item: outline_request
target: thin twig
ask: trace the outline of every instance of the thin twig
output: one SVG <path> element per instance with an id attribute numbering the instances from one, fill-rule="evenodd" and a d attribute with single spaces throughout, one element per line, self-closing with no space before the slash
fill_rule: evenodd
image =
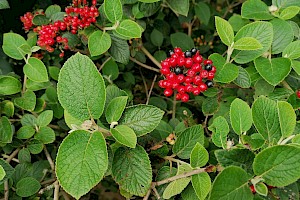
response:
<path id="1" fill-rule="evenodd" d="M 104 62 L 103 62 L 99 68 L 98 72 L 99 71 L 101 71 L 104 66 L 107 62 L 111 60 L 112 57 L 107 58 Z"/>
<path id="2" fill-rule="evenodd" d="M 49 163 L 52 171 L 55 172 L 55 165 L 45 145 L 44 147 L 44 152 Z"/>
<path id="3" fill-rule="evenodd" d="M 149 100 L 151 96 L 152 91 L 157 78 L 157 75 L 155 75 L 153 80 L 148 94 L 147 97 L 146 105 L 148 105 L 149 101 Z"/>
<path id="4" fill-rule="evenodd" d="M 149 197 L 151 192 L 151 186 L 147 192 L 148 193 L 144 196 L 143 200 L 148 200 Z"/>
<path id="5" fill-rule="evenodd" d="M 22 94 L 24 94 L 26 89 L 27 77 L 28 76 L 24 75 L 23 85 Z"/>
<path id="6" fill-rule="evenodd" d="M 54 178 L 52 179 L 46 180 L 42 182 L 41 181 L 41 185 L 43 185 L 50 184 L 51 182 L 51 184 L 57 180 Z"/>
<path id="7" fill-rule="evenodd" d="M 175 119 L 176 115 L 176 103 L 177 105 L 176 96 L 176 90 L 174 93 L 173 101 L 172 104 L 173 102 L 172 113 L 172 119 Z"/>
<path id="8" fill-rule="evenodd" d="M 154 182 L 152 183 L 156 186 L 158 186 L 174 181 L 178 179 L 189 177 L 193 175 L 199 174 L 205 172 L 206 172 L 206 168 L 199 168 L 201 169 L 197 169 L 190 172 L 188 172 L 178 175 L 156 182 Z"/>
<path id="9" fill-rule="evenodd" d="M 145 89 L 146 99 L 148 99 L 148 89 L 146 81 L 144 76 L 141 70 L 141 68 L 139 68 L 139 71 L 141 75 L 142 79 Z"/>
<path id="10" fill-rule="evenodd" d="M 155 185 L 152 184 L 152 189 L 155 195 L 158 200 L 161 198 L 155 186 Z"/>
<path id="11" fill-rule="evenodd" d="M 19 163 L 21 162 L 17 159 L 15 158 L 14 158 L 12 158 L 12 161 Z M 8 158 L 11 157 L 5 154 L 0 155 L 4 158 Z"/>
<path id="12" fill-rule="evenodd" d="M 152 55 L 144 46 L 141 46 L 141 49 L 144 54 L 158 67 L 161 68 L 161 65 L 160 64 Z"/>
<path id="13" fill-rule="evenodd" d="M 57 180 L 56 182 L 55 180 L 54 185 L 54 200 L 59 200 L 59 193 L 60 187 Z"/>
<path id="14" fill-rule="evenodd" d="M 150 66 L 143 63 L 142 63 L 134 58 L 130 57 L 130 60 L 139 65 L 142 67 L 143 67 L 150 70 L 155 71 L 155 72 L 160 73 L 160 70 Z"/>
<path id="15" fill-rule="evenodd" d="M 7 163 L 10 163 L 15 156 L 17 155 L 20 150 L 20 148 L 17 148 L 6 160 Z"/>

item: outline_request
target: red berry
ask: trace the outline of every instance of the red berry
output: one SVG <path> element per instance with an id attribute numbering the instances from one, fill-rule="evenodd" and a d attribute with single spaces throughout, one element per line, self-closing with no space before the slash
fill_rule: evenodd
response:
<path id="1" fill-rule="evenodd" d="M 174 89 L 178 87 L 179 87 L 180 84 L 179 83 L 175 81 L 175 82 L 172 83 L 172 88 Z"/>
<path id="2" fill-rule="evenodd" d="M 296 94 L 299 99 L 300 97 L 300 90 L 297 90 Z"/>
<path id="3" fill-rule="evenodd" d="M 162 67 L 160 70 L 161 74 L 166 75 L 170 74 L 170 69 L 166 67 Z"/>
<path id="4" fill-rule="evenodd" d="M 183 74 L 179 74 L 177 77 L 177 81 L 180 83 L 184 82 L 185 80 L 185 76 Z"/>
<path id="5" fill-rule="evenodd" d="M 192 70 L 197 71 L 195 72 L 200 72 L 202 68 L 200 64 L 198 63 L 194 63 L 192 66 Z"/>
<path id="6" fill-rule="evenodd" d="M 187 92 L 192 92 L 194 88 L 191 84 L 186 84 L 185 89 Z"/>
<path id="7" fill-rule="evenodd" d="M 165 80 L 163 84 L 164 86 L 164 88 L 172 88 L 172 82 L 168 80 Z"/>
<path id="8" fill-rule="evenodd" d="M 173 94 L 173 90 L 169 88 L 168 88 L 164 90 L 164 95 L 168 97 L 172 95 Z"/>
<path id="9" fill-rule="evenodd" d="M 193 94 L 195 95 L 199 95 L 201 93 L 201 89 L 198 87 L 197 87 L 193 89 Z"/>
<path id="10" fill-rule="evenodd" d="M 169 60 L 171 66 L 174 67 L 177 65 L 177 60 L 174 58 L 170 58 L 170 62 Z"/>
<path id="11" fill-rule="evenodd" d="M 211 72 L 215 73 L 216 71 L 216 67 L 214 66 L 212 66 L 212 68 L 210 72 Z"/>
<path id="12" fill-rule="evenodd" d="M 168 73 L 170 74 L 166 75 L 166 78 L 169 80 L 176 80 L 177 76 L 176 77 L 175 73 Z"/>
<path id="13" fill-rule="evenodd" d="M 185 61 L 185 67 L 187 68 L 191 68 L 193 64 L 193 62 L 192 58 L 186 58 Z"/>
<path id="14" fill-rule="evenodd" d="M 170 67 L 170 63 L 166 61 L 162 61 L 161 64 L 162 68 L 169 68 Z"/>
<path id="15" fill-rule="evenodd" d="M 183 57 L 179 57 L 178 59 L 177 57 L 177 62 L 178 66 L 184 66 L 186 62 L 185 58 Z"/>
<path id="16" fill-rule="evenodd" d="M 158 82 L 158 86 L 162 88 L 164 88 L 164 81 L 166 80 L 161 80 Z"/>
<path id="17" fill-rule="evenodd" d="M 200 82 L 199 87 L 202 93 L 203 92 L 207 90 L 207 85 L 205 83 L 201 83 Z"/>
<path id="18" fill-rule="evenodd" d="M 214 77 L 215 73 L 212 72 L 210 71 L 209 70 L 207 78 L 208 80 L 212 80 Z"/>
<path id="19" fill-rule="evenodd" d="M 176 100 L 181 100 L 181 96 L 183 96 L 179 93 L 177 93 L 176 96 Z"/>
<path id="20" fill-rule="evenodd" d="M 211 61 L 213 60 L 208 59 L 206 60 L 204 60 L 203 64 L 206 65 L 210 64 L 211 66 L 213 62 Z"/>
<path id="21" fill-rule="evenodd" d="M 250 189 L 253 194 L 257 193 L 256 192 L 256 191 L 253 184 L 252 186 L 251 184 Z"/>
<path id="22" fill-rule="evenodd" d="M 177 86 L 177 91 L 182 94 L 185 93 L 185 86 L 179 86 L 178 88 Z"/>
<path id="23" fill-rule="evenodd" d="M 59 55 L 60 58 L 63 58 L 64 56 L 64 52 L 61 52 Z"/>
<path id="24" fill-rule="evenodd" d="M 189 95 L 185 93 L 181 95 L 181 101 L 184 102 L 188 102 L 189 100 Z"/>
<path id="25" fill-rule="evenodd" d="M 176 47 L 175 49 L 174 47 L 174 53 L 180 55 L 183 53 L 181 48 L 180 47 Z"/>
<path id="26" fill-rule="evenodd" d="M 196 63 L 200 63 L 204 60 L 203 59 L 201 55 L 196 55 L 193 57 L 193 61 Z"/>
<path id="27" fill-rule="evenodd" d="M 195 76 L 193 80 L 193 83 L 196 85 L 200 85 L 198 84 L 202 83 L 202 80 L 201 76 L 197 75 L 199 76 Z"/>
<path id="28" fill-rule="evenodd" d="M 204 70 L 203 69 L 200 73 L 200 76 L 203 78 L 207 78 L 208 76 L 208 71 Z"/>
<path id="29" fill-rule="evenodd" d="M 189 76 L 185 77 L 185 81 L 183 82 L 187 83 L 187 84 L 192 82 L 193 80 L 193 78 L 191 77 L 187 77 Z"/>
<path id="30" fill-rule="evenodd" d="M 187 76 L 193 77 L 196 73 L 195 71 L 190 69 L 190 70 L 187 71 Z"/>

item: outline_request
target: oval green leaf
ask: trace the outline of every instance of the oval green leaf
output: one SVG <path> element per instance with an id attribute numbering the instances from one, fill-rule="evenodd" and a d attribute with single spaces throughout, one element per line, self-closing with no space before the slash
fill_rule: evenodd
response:
<path id="1" fill-rule="evenodd" d="M 30 79 L 35 82 L 46 82 L 50 79 L 48 79 L 48 75 L 46 67 L 42 61 L 34 57 L 30 57 L 32 58 L 29 58 L 28 63 L 24 65 L 24 66 L 23 70 L 25 75 Z"/>
<path id="2" fill-rule="evenodd" d="M 133 149 L 120 147 L 115 153 L 113 161 L 112 170 L 112 174 L 116 182 L 125 190 L 130 193 L 134 195 L 140 196 L 144 196 L 147 192 L 151 185 L 152 177 L 152 171 L 149 158 L 146 152 L 143 147 L 139 146 Z"/>
<path id="3" fill-rule="evenodd" d="M 126 19 L 121 22 L 115 31 L 116 31 L 116 33 L 123 37 L 128 39 L 133 38 L 141 38 L 142 30 L 140 26 L 135 22 L 131 20 Z"/>
<path id="4" fill-rule="evenodd" d="M 278 101 L 277 103 L 279 120 L 280 124 L 280 127 L 283 139 L 284 138 L 292 135 L 296 126 L 296 115 L 292 105 L 287 102 L 283 101 Z"/>
<path id="5" fill-rule="evenodd" d="M 15 94 L 21 91 L 22 87 L 22 85 L 19 80 L 13 77 L 9 76 L 4 76 L 0 78 L 0 95 L 10 95 Z"/>
<path id="6" fill-rule="evenodd" d="M 234 41 L 234 32 L 232 27 L 229 22 L 225 20 L 220 17 L 216 16 L 215 19 L 215 21 L 216 29 L 221 40 L 225 45 L 230 46 L 231 46 Z"/>
<path id="7" fill-rule="evenodd" d="M 58 82 L 57 88 L 58 98 L 63 108 L 67 110 L 71 115 L 78 119 L 83 121 L 91 118 L 98 119 L 103 113 L 106 95 L 104 81 L 101 75 L 94 64 L 91 59 L 85 56 L 78 53 L 66 61 L 60 72 Z"/>
<path id="8" fill-rule="evenodd" d="M 125 108 L 127 104 L 128 97 L 126 96 L 119 96 L 121 97 L 117 97 L 111 100 L 107 107 L 106 111 L 105 112 L 105 116 L 108 123 L 111 124 L 113 122 L 118 122 L 122 115 Z"/>
<path id="9" fill-rule="evenodd" d="M 197 142 L 197 143 L 194 147 L 191 152 L 190 161 L 191 167 L 195 168 L 198 167 L 202 167 L 206 165 L 209 159 L 209 155 L 207 151 L 201 144 Z"/>
<path id="10" fill-rule="evenodd" d="M 251 110 L 248 104 L 242 100 L 237 98 L 231 103 L 230 110 L 230 119 L 232 127 L 235 132 L 240 135 L 244 132 L 248 131 L 251 128 L 252 124 L 252 115 Z"/>
<path id="11" fill-rule="evenodd" d="M 123 15 L 122 4 L 120 0 L 104 0 L 103 6 L 103 10 L 105 14 L 105 15 L 110 22 L 114 23 L 121 20 Z"/>
<path id="12" fill-rule="evenodd" d="M 117 140 L 115 141 L 119 142 L 119 143 L 129 147 L 134 148 L 136 147 L 137 140 L 137 136 L 136 135 L 132 129 L 125 125 L 119 125 L 114 128 L 110 129 L 112 136 Z"/>
<path id="13" fill-rule="evenodd" d="M 40 183 L 34 178 L 30 177 L 25 177 L 27 178 L 22 178 L 21 180 L 17 182 L 16 187 L 16 194 L 19 196 L 24 197 L 28 197 L 38 192 L 41 187 Z"/>
<path id="14" fill-rule="evenodd" d="M 106 52 L 111 46 L 111 38 L 109 34 L 105 32 L 98 30 L 91 34 L 88 39 L 88 47 L 91 54 L 91 56 L 98 56 Z"/>
<path id="15" fill-rule="evenodd" d="M 76 130 L 68 135 L 63 141 L 60 146 L 58 152 L 56 160 L 56 174 L 59 182 L 63 189 L 77 199 L 78 199 L 85 194 L 96 185 L 100 182 L 103 176 L 107 169 L 108 165 L 108 155 L 105 140 L 103 136 L 100 132 L 96 132 L 92 133 L 86 131 L 80 130 Z"/>
<path id="16" fill-rule="evenodd" d="M 252 37 L 245 37 L 238 39 L 234 44 L 233 48 L 239 50 L 256 50 L 262 48 L 262 46 L 258 40 Z"/>
<path id="17" fill-rule="evenodd" d="M 30 49 L 30 47 L 26 41 L 21 35 L 14 33 L 7 33 L 3 34 L 3 44 L 2 48 L 4 53 L 10 57 L 16 59 L 16 60 L 20 60 L 24 59 L 26 54 L 21 48 L 23 45 L 23 47 L 26 46 Z"/>
<path id="18" fill-rule="evenodd" d="M 204 173 L 197 174 L 192 176 L 192 185 L 199 199 L 200 200 L 204 200 L 209 193 L 211 188 L 211 181 L 210 177 L 207 172 L 202 172 Z"/>

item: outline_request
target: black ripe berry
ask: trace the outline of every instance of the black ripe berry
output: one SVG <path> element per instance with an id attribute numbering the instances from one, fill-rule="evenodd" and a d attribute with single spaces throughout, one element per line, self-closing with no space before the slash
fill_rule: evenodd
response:
<path id="1" fill-rule="evenodd" d="M 183 74 L 183 68 L 179 67 L 176 67 L 174 71 L 174 72 L 176 75 Z"/>
<path id="2" fill-rule="evenodd" d="M 197 48 L 192 48 L 191 51 L 192 55 L 195 55 L 197 52 L 198 51 Z"/>
<path id="3" fill-rule="evenodd" d="M 204 83 L 208 86 L 206 87 L 213 87 L 213 82 L 209 80 L 208 80 Z"/>
<path id="4" fill-rule="evenodd" d="M 204 69 L 208 71 L 211 71 L 212 69 L 212 65 L 210 64 L 206 64 L 208 65 L 205 65 Z"/>
<path id="5" fill-rule="evenodd" d="M 168 53 L 168 57 L 171 57 L 174 53 L 174 51 L 173 50 L 169 50 Z"/>
<path id="6" fill-rule="evenodd" d="M 191 58 L 192 56 L 192 52 L 190 51 L 186 51 L 184 54 L 186 58 Z"/>

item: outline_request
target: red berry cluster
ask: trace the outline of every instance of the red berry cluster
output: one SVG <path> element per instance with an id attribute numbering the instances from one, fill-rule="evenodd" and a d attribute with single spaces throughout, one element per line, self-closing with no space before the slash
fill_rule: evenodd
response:
<path id="1" fill-rule="evenodd" d="M 208 59 L 204 60 L 196 48 L 192 48 L 191 50 L 184 52 L 179 48 L 175 48 L 169 52 L 170 57 L 162 61 L 161 64 L 162 67 L 160 71 L 164 75 L 165 79 L 159 81 L 159 86 L 164 89 L 164 95 L 168 97 L 172 95 L 174 90 L 177 91 L 176 100 L 180 100 L 183 102 L 187 102 L 190 98 L 188 93 L 191 93 L 195 95 L 199 95 L 202 92 L 206 91 L 208 87 L 212 87 L 213 85 L 212 79 L 213 79 L 216 72 L 216 69 L 212 61 Z"/>
<path id="2" fill-rule="evenodd" d="M 300 90 L 297 90 L 296 93 L 296 95 L 299 99 L 300 97 Z"/>
<path id="3" fill-rule="evenodd" d="M 70 6 L 65 8 L 66 15 L 62 21 L 58 20 L 51 24 L 39 26 L 36 27 L 32 30 L 38 34 L 38 39 L 37 43 L 41 48 L 46 50 L 49 52 L 53 52 L 56 47 L 60 48 L 62 52 L 59 56 L 62 57 L 64 56 L 64 52 L 62 49 L 66 50 L 69 49 L 68 43 L 68 39 L 62 37 L 62 32 L 69 31 L 74 34 L 77 34 L 79 29 L 83 29 L 87 27 L 96 22 L 96 17 L 100 16 L 99 15 L 99 11 L 96 7 L 97 2 L 96 0 L 92 0 L 92 5 L 89 7 L 86 0 L 73 0 L 73 4 Z M 33 25 L 32 20 L 34 16 L 32 13 L 27 13 L 20 18 L 24 25 L 24 29 L 27 31 L 31 29 Z"/>
<path id="4" fill-rule="evenodd" d="M 34 15 L 30 12 L 28 12 L 24 14 L 25 15 L 20 17 L 21 21 L 23 24 L 24 28 L 26 31 L 30 30 L 30 29 L 33 25 L 32 20 L 34 17 Z"/>

